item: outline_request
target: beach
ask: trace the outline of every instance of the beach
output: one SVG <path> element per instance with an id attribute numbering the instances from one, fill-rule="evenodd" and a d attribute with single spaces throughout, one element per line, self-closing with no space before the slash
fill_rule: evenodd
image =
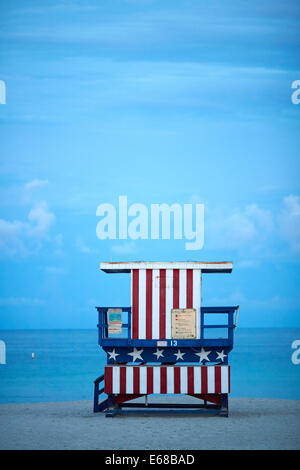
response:
<path id="1" fill-rule="evenodd" d="M 0 421 L 2 430 L 0 434 L 0 449 L 23 450 L 27 449 L 36 450 L 102 449 L 107 450 L 174 450 L 247 449 L 285 450 L 300 449 L 300 400 L 229 398 L 229 418 L 213 415 L 162 413 L 150 414 L 132 412 L 109 418 L 103 413 L 93 413 L 93 401 L 54 402 L 18 404 L 0 404 Z M 178 397 L 164 398 L 173 402 L 192 402 L 197 400 L 191 397 Z M 149 397 L 149 402 L 162 401 L 160 397 Z"/>

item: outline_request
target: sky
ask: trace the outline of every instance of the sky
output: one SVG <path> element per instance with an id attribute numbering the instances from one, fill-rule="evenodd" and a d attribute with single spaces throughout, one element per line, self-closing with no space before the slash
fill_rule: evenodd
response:
<path id="1" fill-rule="evenodd" d="M 300 327 L 300 192 L 299 129 L 300 105 L 292 102 L 293 82 L 300 79 L 300 3 L 290 0 L 215 1 L 193 0 L 151 0 L 53 1 L 12 0 L 0 3 L 0 84 L 5 84 L 5 102 L 0 107 L 0 329 L 55 328 L 95 328 L 97 323 L 95 306 L 130 306 L 130 276 L 126 274 L 105 274 L 98 269 L 100 261 L 186 261 L 233 261 L 232 274 L 203 274 L 203 305 L 240 305 L 239 327 Z M 198 250 L 185 250 L 185 240 L 100 239 L 96 237 L 97 207 L 105 202 L 118 208 L 118 197 L 126 195 L 129 205 L 137 203 L 150 208 L 151 204 L 204 204 L 204 246 Z"/>

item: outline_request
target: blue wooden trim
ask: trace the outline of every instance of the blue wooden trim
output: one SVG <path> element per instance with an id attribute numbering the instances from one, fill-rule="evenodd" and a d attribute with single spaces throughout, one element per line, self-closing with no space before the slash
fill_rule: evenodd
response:
<path id="1" fill-rule="evenodd" d="M 130 307 L 130 312 L 128 312 L 128 325 L 129 323 L 128 330 L 128 341 L 131 337 L 131 322 L 132 320 L 131 309 Z"/>
<path id="2" fill-rule="evenodd" d="M 131 307 L 110 306 L 108 307 L 96 307 L 97 311 L 100 312 L 106 312 L 110 309 L 122 309 L 122 311 L 129 313 L 131 313 Z"/>
<path id="3" fill-rule="evenodd" d="M 98 378 L 94 380 L 94 383 L 98 383 L 98 384 L 102 381 L 104 380 L 104 374 L 102 374 L 102 375 L 98 377 Z"/>
<path id="4" fill-rule="evenodd" d="M 201 307 L 201 312 L 206 313 L 217 313 L 215 314 L 221 313 L 219 314 L 224 313 L 235 312 L 238 307 L 238 306 L 214 307 L 209 307 L 205 306 L 207 307 Z"/>
<path id="5" fill-rule="evenodd" d="M 226 329 L 230 328 L 230 327 L 227 322 L 227 324 L 213 324 L 205 325 L 204 324 L 203 329 L 212 328 L 226 328 Z"/>
<path id="6" fill-rule="evenodd" d="M 221 306 L 214 307 L 205 306 L 201 307 L 201 312 L 206 313 L 214 313 L 218 314 L 219 313 L 223 313 L 234 312 L 239 307 L 237 306 Z M 100 312 L 107 312 L 109 308 L 110 309 L 122 309 L 122 311 L 124 311 L 128 313 L 131 313 L 132 308 L 131 307 L 119 306 L 108 306 L 106 307 L 96 307 L 97 311 Z"/>
<path id="7" fill-rule="evenodd" d="M 101 375 L 101 376 L 94 380 L 94 401 L 93 410 L 95 413 L 103 410 L 106 408 L 105 401 L 100 404 L 99 403 L 99 397 L 104 391 L 104 387 L 100 389 L 99 388 L 99 384 L 104 381 L 104 375 Z"/>
<path id="8" fill-rule="evenodd" d="M 225 338 L 216 339 L 212 338 L 192 340 L 167 340 L 167 346 L 157 346 L 157 341 L 165 341 L 163 340 L 132 340 L 128 341 L 127 338 L 104 338 L 99 346 L 122 347 L 127 347 L 131 348 L 136 347 L 149 348 L 147 347 L 164 348 L 175 348 L 186 347 L 191 348 L 193 347 L 198 348 L 204 346 L 208 347 L 213 346 L 217 347 L 224 346 L 231 347 L 233 344 L 229 339 Z M 176 342 L 176 344 L 170 345 L 171 341 Z"/>

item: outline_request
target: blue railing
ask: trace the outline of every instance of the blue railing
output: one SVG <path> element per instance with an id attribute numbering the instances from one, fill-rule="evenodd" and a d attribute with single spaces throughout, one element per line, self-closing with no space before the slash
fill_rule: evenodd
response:
<path id="1" fill-rule="evenodd" d="M 234 330 L 236 326 L 237 317 L 239 306 L 232 306 L 228 307 L 201 307 L 201 314 L 200 339 L 184 340 L 178 340 L 174 341 L 168 338 L 168 346 L 173 346 L 176 341 L 176 346 L 187 347 L 211 345 L 212 343 L 217 346 L 232 346 L 233 342 Z M 96 307 L 98 312 L 98 342 L 100 346 L 137 346 L 157 346 L 157 340 L 137 340 L 131 338 L 131 307 Z M 120 309 L 127 314 L 127 322 L 122 324 L 122 336 L 113 335 L 109 336 L 108 329 L 108 317 L 107 313 L 109 309 Z M 220 314 L 227 315 L 225 323 L 205 323 L 205 316 L 208 314 Z M 217 330 L 226 330 L 228 337 L 205 338 L 205 333 L 212 329 Z M 235 320 L 234 320 L 234 313 L 236 313 Z"/>
<path id="2" fill-rule="evenodd" d="M 234 312 L 238 312 L 239 306 L 234 306 L 232 307 L 201 307 L 201 339 L 204 339 L 205 335 L 205 330 L 212 329 L 226 329 L 228 334 L 228 340 L 230 344 L 233 344 L 233 339 L 234 329 L 236 326 L 236 320 L 234 323 Z M 205 314 L 227 314 L 227 322 L 224 324 L 205 324 Z M 236 318 L 237 321 L 237 315 Z"/>
<path id="3" fill-rule="evenodd" d="M 100 345 L 104 344 L 103 341 L 111 338 L 108 334 L 108 315 L 107 313 L 109 309 L 119 309 L 128 314 L 128 323 L 122 323 L 122 329 L 127 330 L 127 335 L 117 339 L 122 339 L 129 340 L 131 337 L 131 307 L 96 307 L 98 314 L 98 325 L 97 323 L 98 331 L 98 344 Z M 113 338 L 116 339 L 115 335 L 113 335 Z"/>

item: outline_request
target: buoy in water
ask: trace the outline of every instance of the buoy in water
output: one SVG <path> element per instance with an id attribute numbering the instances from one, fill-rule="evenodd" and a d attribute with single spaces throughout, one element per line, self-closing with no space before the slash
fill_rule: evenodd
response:
<path id="1" fill-rule="evenodd" d="M 34 353 L 32 351 L 32 359 L 36 358 L 35 357 Z"/>

